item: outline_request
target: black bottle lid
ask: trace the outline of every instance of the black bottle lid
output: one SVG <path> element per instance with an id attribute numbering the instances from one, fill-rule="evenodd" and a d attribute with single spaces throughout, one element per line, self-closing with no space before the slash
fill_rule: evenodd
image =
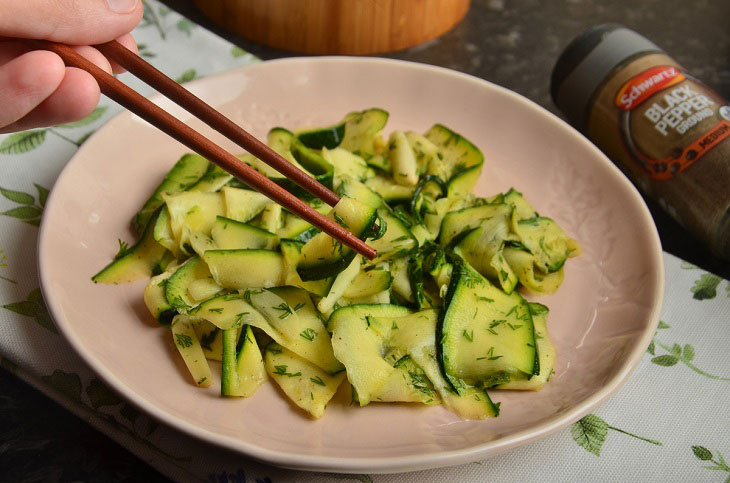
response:
<path id="1" fill-rule="evenodd" d="M 558 59 L 551 76 L 551 95 L 554 103 L 561 110 L 572 125 L 581 131 L 585 129 L 588 118 L 589 104 L 596 90 L 613 70 L 626 59 L 641 53 L 662 51 L 656 45 L 637 33 L 617 24 L 602 24 L 594 27 L 575 38 L 566 48 Z"/>

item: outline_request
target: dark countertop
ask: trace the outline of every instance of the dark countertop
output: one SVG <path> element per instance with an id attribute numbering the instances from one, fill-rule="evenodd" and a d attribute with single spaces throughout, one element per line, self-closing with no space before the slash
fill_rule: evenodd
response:
<path id="1" fill-rule="evenodd" d="M 472 0 L 472 6 L 465 19 L 454 29 L 439 39 L 411 49 L 386 55 L 388 57 L 438 65 L 474 75 L 516 91 L 553 112 L 558 113 L 549 96 L 549 78 L 554 63 L 562 49 L 578 34 L 597 23 L 618 22 L 643 34 L 672 55 L 677 61 L 726 97 L 730 97 L 730 36 L 726 23 L 730 16 L 730 3 L 723 0 L 616 0 L 609 2 L 598 0 L 568 0 L 544 2 L 537 0 Z M 0 451 L 0 481 L 108 480 L 165 481 L 162 477 L 122 448 L 7 372 L 0 370 L 0 385 L 4 388 L 0 400 L 0 439 L 5 442 L 12 440 L 15 444 Z M 650 203 L 665 250 L 702 267 L 730 279 L 730 264 L 714 258 L 670 218 Z M 213 26 L 198 14 L 190 0 L 162 0 L 168 5 L 265 60 L 293 55 L 263 47 L 225 33 Z"/>

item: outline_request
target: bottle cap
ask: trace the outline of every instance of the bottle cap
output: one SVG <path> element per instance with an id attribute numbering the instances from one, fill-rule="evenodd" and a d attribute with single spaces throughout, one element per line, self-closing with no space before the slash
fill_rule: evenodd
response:
<path id="1" fill-rule="evenodd" d="M 562 53 L 555 65 L 551 78 L 551 94 L 553 101 L 573 126 L 582 131 L 586 128 L 590 103 L 595 92 L 613 70 L 626 59 L 641 53 L 661 51 L 655 44 L 635 32 L 617 24 L 605 24 L 594 27 L 575 38 Z"/>

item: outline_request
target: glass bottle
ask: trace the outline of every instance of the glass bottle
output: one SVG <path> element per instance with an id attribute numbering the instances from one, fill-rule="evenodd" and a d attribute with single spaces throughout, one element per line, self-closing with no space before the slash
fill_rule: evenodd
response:
<path id="1" fill-rule="evenodd" d="M 554 102 L 572 124 L 602 149 L 647 196 L 657 201 L 673 218 L 703 241 L 720 257 L 730 260 L 730 106 L 728 101 L 694 77 L 657 46 L 637 33 L 619 25 L 611 24 L 594 27 L 573 40 L 558 59 L 551 78 L 551 92 Z"/>

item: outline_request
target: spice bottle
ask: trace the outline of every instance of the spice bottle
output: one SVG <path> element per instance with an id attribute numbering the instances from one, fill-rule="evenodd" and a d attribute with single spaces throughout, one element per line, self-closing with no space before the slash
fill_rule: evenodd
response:
<path id="1" fill-rule="evenodd" d="M 572 124 L 602 149 L 647 196 L 655 200 L 678 222 L 701 239 L 720 257 L 730 260 L 730 106 L 727 100 L 695 78 L 653 43 L 635 32 L 618 25 L 612 24 L 595 27 L 576 38 L 559 57 L 552 75 L 551 92 L 554 102 Z"/>

